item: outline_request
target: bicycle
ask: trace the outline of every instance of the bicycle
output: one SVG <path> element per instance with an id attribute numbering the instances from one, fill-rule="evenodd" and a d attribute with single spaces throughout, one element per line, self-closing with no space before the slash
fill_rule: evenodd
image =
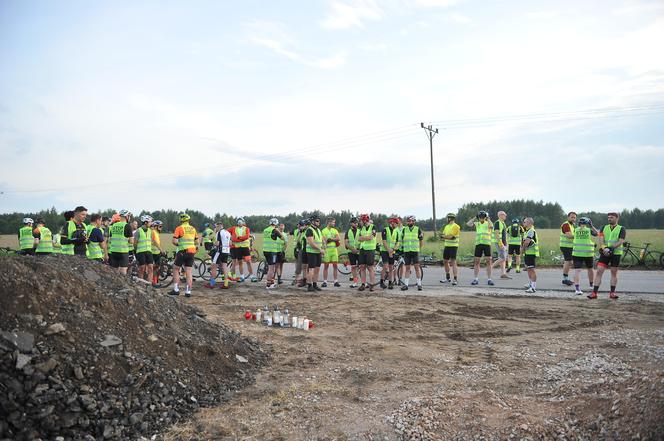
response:
<path id="1" fill-rule="evenodd" d="M 628 242 L 625 242 L 623 246 L 624 248 L 622 258 L 619 264 L 625 268 L 629 268 L 635 266 L 642 266 L 648 269 L 658 266 L 664 270 L 664 253 L 657 251 L 649 250 L 651 243 L 647 242 L 643 242 L 643 247 L 637 247 L 632 245 Z"/>
<path id="2" fill-rule="evenodd" d="M 173 273 L 173 267 L 177 251 L 173 251 L 170 257 L 166 254 L 162 254 L 162 257 L 158 271 L 158 287 L 166 287 L 173 283 L 172 277 Z M 205 264 L 201 258 L 195 258 L 192 268 L 192 276 L 195 278 L 200 278 L 201 268 L 205 268 Z M 186 278 L 184 269 L 180 271 L 180 283 L 186 283 Z M 205 273 L 205 269 L 203 269 L 202 273 Z"/>
<path id="3" fill-rule="evenodd" d="M 552 264 L 563 265 L 564 263 L 564 257 L 562 254 L 558 254 L 555 250 L 550 250 L 550 259 L 552 263 Z"/>
<path id="4" fill-rule="evenodd" d="M 12 249 L 8 247 L 0 247 L 0 256 L 7 256 L 19 254 L 19 251 L 17 250 Z"/>
<path id="5" fill-rule="evenodd" d="M 258 264 L 256 272 L 256 276 L 259 281 L 261 281 L 268 272 L 268 266 L 266 260 L 262 259 Z"/>

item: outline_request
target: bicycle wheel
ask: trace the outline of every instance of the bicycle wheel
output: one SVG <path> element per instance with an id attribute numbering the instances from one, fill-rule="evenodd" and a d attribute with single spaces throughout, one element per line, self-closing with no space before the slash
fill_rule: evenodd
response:
<path id="1" fill-rule="evenodd" d="M 253 249 L 251 251 L 251 262 L 254 263 L 259 262 L 260 260 L 260 256 L 257 250 Z"/>
<path id="2" fill-rule="evenodd" d="M 342 274 L 347 275 L 351 273 L 351 267 L 349 258 L 348 253 L 343 253 L 339 255 L 338 271 Z"/>
<path id="3" fill-rule="evenodd" d="M 201 261 L 200 265 L 194 270 L 198 272 L 193 276 L 199 278 L 200 278 L 206 281 L 210 281 L 211 275 L 210 268 L 206 262 L 201 260 Z"/>
<path id="4" fill-rule="evenodd" d="M 620 263 L 621 266 L 625 268 L 630 268 L 638 264 L 638 259 L 631 249 L 628 249 L 626 253 L 622 256 Z"/>
<path id="5" fill-rule="evenodd" d="M 653 252 L 649 251 L 648 251 L 646 255 L 644 257 L 644 265 L 646 269 L 654 269 L 659 265 L 659 261 Z"/>
<path id="6" fill-rule="evenodd" d="M 192 274 L 193 278 L 201 278 L 201 268 L 203 268 L 203 273 L 205 268 L 205 264 L 203 260 L 199 258 L 194 258 L 194 261 L 192 269 Z"/>
<path id="7" fill-rule="evenodd" d="M 267 273 L 268 268 L 267 267 L 267 263 L 265 260 L 261 260 L 258 265 L 258 267 L 256 273 L 258 280 L 261 281 Z"/>
<path id="8" fill-rule="evenodd" d="M 659 256 L 659 264 L 661 269 L 664 269 L 664 253 L 660 253 Z"/>

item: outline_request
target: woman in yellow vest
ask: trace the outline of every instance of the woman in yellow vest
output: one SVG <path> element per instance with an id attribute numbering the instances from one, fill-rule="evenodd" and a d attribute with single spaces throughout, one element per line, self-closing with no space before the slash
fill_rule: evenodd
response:
<path id="1" fill-rule="evenodd" d="M 453 285 L 457 285 L 458 281 L 458 274 L 457 255 L 459 246 L 460 232 L 460 226 L 455 221 L 457 216 L 453 213 L 447 213 L 447 223 L 442 230 L 442 237 L 444 241 L 443 258 L 446 279 L 439 282 L 444 283 L 451 283 Z M 451 282 L 450 273 L 450 267 L 452 271 L 454 279 Z"/>
<path id="2" fill-rule="evenodd" d="M 35 238 L 33 235 L 33 225 L 34 221 L 30 218 L 24 218 L 22 221 L 23 225 L 20 229 L 18 234 L 19 242 L 20 254 L 25 255 L 35 255 Z"/>
<path id="3" fill-rule="evenodd" d="M 580 288 L 580 275 L 583 265 L 587 268 L 589 282 L 592 289 L 593 286 L 594 276 L 593 264 L 594 262 L 594 252 L 595 244 L 591 237 L 597 235 L 597 230 L 593 227 L 590 219 L 586 217 L 581 217 L 574 231 L 573 248 L 572 253 L 573 263 L 575 270 L 574 283 L 576 295 L 582 295 L 583 293 Z"/>
<path id="4" fill-rule="evenodd" d="M 599 244 L 600 254 L 594 281 L 593 291 L 587 298 L 594 299 L 598 298 L 598 293 L 604 271 L 609 267 L 611 272 L 609 298 L 616 300 L 619 298 L 616 292 L 618 268 L 623 251 L 623 247 L 626 237 L 626 229 L 622 226 L 618 224 L 619 216 L 618 212 L 612 212 L 607 215 L 609 223 L 599 230 Z"/>
<path id="5" fill-rule="evenodd" d="M 487 212 L 485 211 L 480 211 L 477 216 L 470 219 L 466 224 L 470 227 L 474 227 L 476 232 L 474 259 L 474 278 L 470 285 L 478 285 L 479 281 L 478 278 L 481 259 L 484 255 L 488 280 L 487 281 L 488 285 L 495 285 L 491 278 L 492 270 L 491 240 L 493 228 Z"/>
<path id="6" fill-rule="evenodd" d="M 53 243 L 52 232 L 45 226 L 45 222 L 43 218 L 38 218 L 36 221 L 37 227 L 34 231 L 33 234 L 37 243 L 35 252 L 37 256 L 45 256 L 49 255 L 53 253 Z"/>

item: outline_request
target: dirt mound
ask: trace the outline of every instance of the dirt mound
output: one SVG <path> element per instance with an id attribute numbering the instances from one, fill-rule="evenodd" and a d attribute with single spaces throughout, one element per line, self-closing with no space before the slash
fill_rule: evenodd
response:
<path id="1" fill-rule="evenodd" d="M 206 321 L 196 309 L 159 293 L 146 285 L 132 283 L 106 266 L 75 257 L 0 257 L 0 415 L 0 439 L 30 440 L 39 439 L 128 439 L 152 435 L 202 406 L 228 400 L 231 392 L 253 381 L 254 374 L 267 358 L 255 342 L 250 342 L 229 328 Z"/>

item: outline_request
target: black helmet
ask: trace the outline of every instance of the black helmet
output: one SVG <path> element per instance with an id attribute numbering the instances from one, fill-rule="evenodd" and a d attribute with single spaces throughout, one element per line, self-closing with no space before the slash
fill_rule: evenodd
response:
<path id="1" fill-rule="evenodd" d="M 446 217 L 449 218 L 456 218 L 456 215 L 455 214 L 450 212 L 451 213 L 448 213 Z"/>
<path id="2" fill-rule="evenodd" d="M 484 218 L 488 217 L 488 212 L 481 210 L 483 211 L 479 211 L 477 217 L 480 218 Z"/>
<path id="3" fill-rule="evenodd" d="M 358 218 L 354 216 L 352 217 L 351 217 L 349 222 L 352 223 L 356 223 L 358 222 Z"/>
<path id="4" fill-rule="evenodd" d="M 517 223 L 520 223 L 520 219 L 518 218 L 514 218 L 510 221 L 514 224 L 515 223 L 519 224 Z"/>
<path id="5" fill-rule="evenodd" d="M 590 218 L 586 217 L 581 217 L 578 221 L 579 225 L 590 225 L 591 223 L 591 222 Z"/>

